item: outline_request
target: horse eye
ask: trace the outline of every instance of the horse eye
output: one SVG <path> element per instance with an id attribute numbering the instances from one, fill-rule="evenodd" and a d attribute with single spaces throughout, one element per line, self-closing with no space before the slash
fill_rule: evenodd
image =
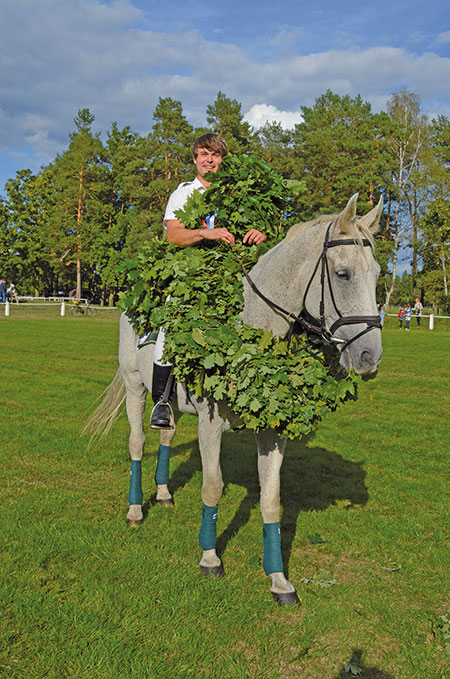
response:
<path id="1" fill-rule="evenodd" d="M 347 270 L 345 269 L 341 269 L 336 271 L 336 275 L 337 275 L 339 279 L 344 280 L 349 280 L 350 278 L 350 272 Z"/>

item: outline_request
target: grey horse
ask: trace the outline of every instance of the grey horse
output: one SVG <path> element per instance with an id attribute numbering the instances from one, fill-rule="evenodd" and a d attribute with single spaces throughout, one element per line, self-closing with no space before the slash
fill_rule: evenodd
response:
<path id="1" fill-rule="evenodd" d="M 357 375 L 375 372 L 382 356 L 381 336 L 375 294 L 379 268 L 373 256 L 372 236 L 377 231 L 382 210 L 382 201 L 362 218 L 356 215 L 357 193 L 341 213 L 293 226 L 282 241 L 262 256 L 250 273 L 250 280 L 244 280 L 244 307 L 242 315 L 243 322 L 283 337 L 288 333 L 293 318 L 300 319 L 299 313 L 304 311 L 307 325 L 337 346 L 340 351 L 340 363 L 348 372 L 352 366 Z M 198 415 L 198 437 L 203 476 L 202 490 L 203 510 L 199 541 L 203 551 L 200 566 L 204 575 L 224 575 L 221 561 L 216 552 L 216 524 L 218 503 L 223 489 L 220 456 L 222 434 L 236 424 L 236 417 L 224 403 L 215 403 L 205 398 L 196 398 L 178 383 L 173 404 L 175 424 L 173 430 L 161 430 L 156 477 L 158 503 L 173 505 L 173 499 L 168 487 L 170 446 L 176 430 L 176 423 L 182 412 Z M 129 446 L 131 465 L 128 523 L 136 526 L 143 521 L 140 465 L 145 441 L 143 425 L 146 396 L 152 385 L 153 345 L 138 348 L 138 338 L 126 316 L 122 315 L 120 322 L 119 368 L 100 405 L 89 419 L 85 429 L 104 434 L 113 423 L 124 400 L 130 427 Z M 263 522 L 263 565 L 266 575 L 270 576 L 272 597 L 281 605 L 291 605 L 299 602 L 295 589 L 284 575 L 280 539 L 280 473 L 286 442 L 274 429 L 256 433 L 260 490 L 260 506 Z"/>

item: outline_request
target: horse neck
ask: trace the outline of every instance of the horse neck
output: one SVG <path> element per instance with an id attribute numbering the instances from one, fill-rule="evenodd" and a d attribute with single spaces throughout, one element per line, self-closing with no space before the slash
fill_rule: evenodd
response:
<path id="1" fill-rule="evenodd" d="M 322 242 L 318 246 L 316 228 L 310 228 L 298 237 L 286 243 L 286 238 L 263 255 L 250 272 L 250 279 L 265 296 L 288 312 L 296 315 L 301 311 L 304 291 L 309 279 L 312 269 L 312 259 L 317 260 Z M 244 308 L 242 314 L 243 321 L 255 327 L 269 331 L 278 336 L 284 336 L 289 328 L 289 320 L 282 314 L 274 310 L 251 289 L 249 283 L 244 279 Z"/>

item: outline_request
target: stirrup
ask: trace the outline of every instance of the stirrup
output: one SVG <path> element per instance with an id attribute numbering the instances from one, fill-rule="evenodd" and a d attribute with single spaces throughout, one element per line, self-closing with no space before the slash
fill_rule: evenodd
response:
<path id="1" fill-rule="evenodd" d="M 175 420 L 172 407 L 169 401 L 164 401 L 160 399 L 154 406 L 151 412 L 150 419 L 150 428 L 155 429 L 174 429 L 175 425 Z M 168 408 L 168 416 L 164 416 L 157 420 L 155 414 L 156 409 L 161 406 L 164 406 Z"/>

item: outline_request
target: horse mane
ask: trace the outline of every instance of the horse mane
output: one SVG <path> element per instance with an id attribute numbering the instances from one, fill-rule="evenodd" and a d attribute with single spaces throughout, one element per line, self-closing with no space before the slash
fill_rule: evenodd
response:
<path id="1" fill-rule="evenodd" d="M 287 244 L 297 239 L 314 226 L 321 225 L 326 226 L 337 218 L 340 213 L 332 215 L 320 215 L 312 220 L 295 224 L 288 231 L 283 242 Z M 358 216 L 355 216 L 351 223 L 348 235 L 347 236 L 354 239 L 362 248 L 363 246 L 362 240 L 365 239 L 369 240 L 372 251 L 374 246 L 374 240 L 372 232 L 367 228 L 360 224 L 357 224 L 358 220 Z"/>

